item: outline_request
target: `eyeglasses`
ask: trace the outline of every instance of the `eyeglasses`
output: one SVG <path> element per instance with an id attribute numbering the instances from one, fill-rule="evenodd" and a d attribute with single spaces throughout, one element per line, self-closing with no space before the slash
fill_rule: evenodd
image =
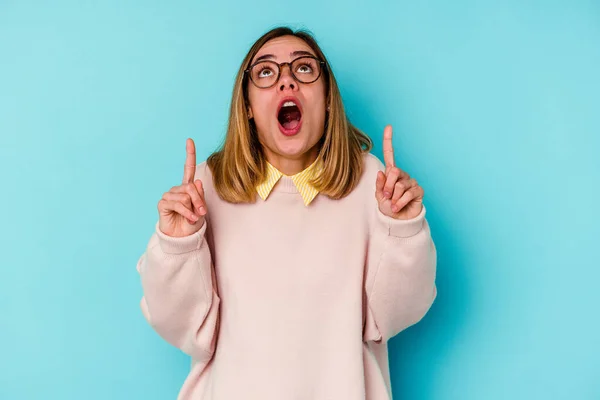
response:
<path id="1" fill-rule="evenodd" d="M 318 80 L 326 63 L 312 56 L 303 56 L 288 62 L 278 63 L 274 61 L 267 60 L 259 61 L 248 68 L 244 72 L 248 74 L 253 84 L 259 88 L 269 88 L 275 85 L 279 80 L 283 66 L 287 65 L 290 69 L 291 74 L 295 80 L 301 83 L 308 84 L 312 83 Z"/>

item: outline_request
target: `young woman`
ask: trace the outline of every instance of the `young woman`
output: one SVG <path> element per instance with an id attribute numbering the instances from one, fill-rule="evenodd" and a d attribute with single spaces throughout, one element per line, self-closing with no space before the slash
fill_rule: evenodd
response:
<path id="1" fill-rule="evenodd" d="M 159 219 L 146 250 L 138 262 L 144 294 L 140 305 L 145 317 L 160 336 L 192 357 L 192 368 L 180 392 L 179 399 L 216 400 L 380 400 L 392 398 L 386 341 L 424 316 L 435 299 L 436 251 L 425 216 L 422 187 L 394 164 L 391 126 L 385 128 L 383 142 L 385 165 L 370 153 L 372 141 L 348 121 L 336 81 L 325 57 L 311 35 L 279 27 L 265 34 L 253 45 L 243 61 L 235 82 L 227 134 L 222 148 L 197 165 L 194 142 L 188 138 L 183 183 L 166 192 L 158 203 Z"/>

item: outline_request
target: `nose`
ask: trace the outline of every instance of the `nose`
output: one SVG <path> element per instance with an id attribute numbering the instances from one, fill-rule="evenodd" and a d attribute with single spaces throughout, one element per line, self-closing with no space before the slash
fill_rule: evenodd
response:
<path id="1" fill-rule="evenodd" d="M 298 87 L 298 85 L 291 73 L 291 67 L 289 64 L 282 67 L 281 74 L 279 82 L 279 91 L 283 91 L 287 89 L 292 90 L 296 90 Z"/>

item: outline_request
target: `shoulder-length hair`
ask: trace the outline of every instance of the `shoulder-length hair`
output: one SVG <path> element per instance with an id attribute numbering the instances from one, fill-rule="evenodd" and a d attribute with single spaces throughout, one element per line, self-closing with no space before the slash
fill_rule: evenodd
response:
<path id="1" fill-rule="evenodd" d="M 318 58 L 325 62 L 321 79 L 325 79 L 326 91 L 326 103 L 329 107 L 325 120 L 324 133 L 319 143 L 318 159 L 322 166 L 321 173 L 310 183 L 323 194 L 333 199 L 339 199 L 348 195 L 357 186 L 363 171 L 363 153 L 368 152 L 372 149 L 372 142 L 370 138 L 349 122 L 345 112 L 340 92 L 333 74 L 325 56 L 312 35 L 304 30 L 294 31 L 287 27 L 278 27 L 267 32 L 254 43 L 244 59 L 238 71 L 233 89 L 227 133 L 222 147 L 208 157 L 207 163 L 212 172 L 214 188 L 221 199 L 231 203 L 251 203 L 255 201 L 257 193 L 256 188 L 266 177 L 267 168 L 265 155 L 259 142 L 254 121 L 249 121 L 248 108 L 248 77 L 245 71 L 254 57 L 264 44 L 273 39 L 283 36 L 294 36 L 300 38 L 310 46 Z"/>

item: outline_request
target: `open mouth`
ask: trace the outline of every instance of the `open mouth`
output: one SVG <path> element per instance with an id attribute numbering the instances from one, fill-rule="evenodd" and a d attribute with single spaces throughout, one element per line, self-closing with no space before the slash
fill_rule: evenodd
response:
<path id="1" fill-rule="evenodd" d="M 301 111 L 297 104 L 293 101 L 289 100 L 283 103 L 279 111 L 277 116 L 279 123 L 285 132 L 283 133 L 296 133 L 299 129 L 300 124 L 302 116 Z"/>

